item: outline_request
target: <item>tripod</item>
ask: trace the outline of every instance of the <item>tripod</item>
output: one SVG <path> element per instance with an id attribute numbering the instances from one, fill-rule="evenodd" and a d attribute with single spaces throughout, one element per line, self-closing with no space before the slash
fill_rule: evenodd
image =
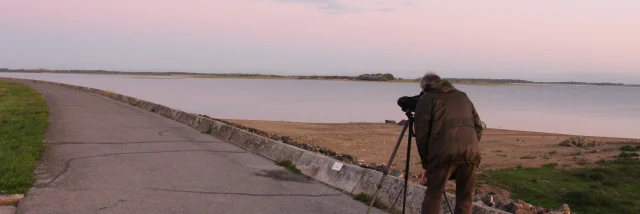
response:
<path id="1" fill-rule="evenodd" d="M 407 129 L 409 129 L 407 150 L 404 181 L 403 196 L 403 202 L 402 213 L 405 214 L 407 191 L 408 182 L 409 174 L 410 158 L 411 146 L 411 140 L 415 135 L 413 126 L 414 124 L 414 117 L 411 111 L 405 111 L 405 115 L 406 115 L 408 119 L 404 126 L 395 146 L 390 158 L 383 172 L 383 175 L 378 185 L 368 209 L 366 214 L 369 214 L 377 198 L 378 194 L 383 182 L 388 174 L 392 163 L 398 150 Z M 443 195 L 445 200 L 449 207 L 452 214 L 453 210 L 445 192 Z"/>

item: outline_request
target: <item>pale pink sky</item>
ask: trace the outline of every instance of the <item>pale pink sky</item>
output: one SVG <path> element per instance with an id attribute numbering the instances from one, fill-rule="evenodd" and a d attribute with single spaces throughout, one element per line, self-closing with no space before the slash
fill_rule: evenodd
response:
<path id="1" fill-rule="evenodd" d="M 366 72 L 390 72 L 400 76 L 416 77 L 427 70 L 433 70 L 447 76 L 474 77 L 497 77 L 554 80 L 607 77 L 611 81 L 640 83 L 640 1 L 626 0 L 609 1 L 595 0 L 554 0 L 525 1 L 493 0 L 459 2 L 455 1 L 399 0 L 139 0 L 0 0 L 0 67 L 18 68 L 99 69 L 216 72 L 258 72 L 304 74 L 352 74 Z"/>

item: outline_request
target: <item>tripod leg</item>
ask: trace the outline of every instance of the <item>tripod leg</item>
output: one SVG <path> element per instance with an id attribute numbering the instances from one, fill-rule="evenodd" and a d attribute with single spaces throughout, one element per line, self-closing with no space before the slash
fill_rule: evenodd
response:
<path id="1" fill-rule="evenodd" d="M 444 193 L 443 191 L 443 196 L 447 204 L 450 211 L 450 213 L 454 214 L 452 213 L 454 213 L 453 207 L 452 207 L 448 198 L 446 194 L 446 190 Z"/>
<path id="2" fill-rule="evenodd" d="M 409 177 L 410 157 L 411 145 L 411 141 L 413 137 L 413 119 L 412 121 L 411 119 L 406 122 L 409 124 L 409 129 L 407 149 L 406 157 L 405 174 L 404 192 L 403 201 L 403 206 L 402 213 L 404 214 L 405 212 L 407 193 L 408 181 Z"/>
<path id="3" fill-rule="evenodd" d="M 404 135 L 409 125 L 409 121 L 405 123 L 401 133 L 398 139 L 391 156 L 389 160 L 383 173 L 383 175 L 379 183 L 375 192 L 372 200 L 367 211 L 367 214 L 369 214 L 377 198 L 379 191 L 382 186 L 382 184 L 386 177 L 389 171 L 391 165 L 394 159 L 398 149 L 402 141 Z"/>

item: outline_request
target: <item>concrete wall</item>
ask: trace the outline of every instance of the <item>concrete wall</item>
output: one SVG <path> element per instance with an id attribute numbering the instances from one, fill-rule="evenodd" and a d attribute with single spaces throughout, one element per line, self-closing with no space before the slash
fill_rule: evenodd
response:
<path id="1" fill-rule="evenodd" d="M 361 193 L 365 193 L 373 196 L 377 186 L 383 174 L 377 171 L 338 161 L 338 160 L 318 153 L 301 149 L 284 143 L 260 136 L 215 120 L 150 102 L 107 91 L 80 86 L 36 80 L 29 80 L 6 78 L 10 80 L 29 81 L 54 84 L 100 95 L 143 109 L 148 110 L 192 127 L 204 133 L 218 137 L 274 161 L 289 160 L 299 168 L 302 173 L 332 187 L 354 195 Z M 378 200 L 387 206 L 392 207 L 396 210 L 401 210 L 402 206 L 404 181 L 392 176 L 387 176 L 378 195 Z M 408 184 L 406 213 L 420 213 L 422 200 L 423 200 L 426 187 L 415 184 Z M 482 214 L 502 214 L 507 212 L 485 206 L 479 203 L 474 203 L 473 213 Z M 447 206 L 443 200 L 441 213 L 449 213 Z M 455 196 L 448 194 L 452 207 L 455 203 Z"/>

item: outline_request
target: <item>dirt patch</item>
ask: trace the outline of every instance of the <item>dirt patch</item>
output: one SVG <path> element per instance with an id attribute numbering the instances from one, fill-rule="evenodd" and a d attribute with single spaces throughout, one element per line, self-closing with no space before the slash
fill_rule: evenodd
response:
<path id="1" fill-rule="evenodd" d="M 563 167 L 575 168 L 587 166 L 592 163 L 602 159 L 612 159 L 619 154 L 619 149 L 625 145 L 640 146 L 640 140 L 631 139 L 596 137 L 590 137 L 586 139 L 606 143 L 591 147 L 570 147 L 560 146 L 559 143 L 571 137 L 575 136 L 558 134 L 492 129 L 486 129 L 481 140 L 482 162 L 479 170 L 506 168 L 521 166 L 526 167 L 536 167 L 551 163 L 557 163 Z M 240 120 L 228 120 L 228 121 L 267 132 L 283 136 L 287 136 L 296 141 L 330 149 L 338 153 L 348 154 L 365 163 L 386 164 L 402 130 L 402 126 L 391 123 L 306 123 L 274 121 Z M 404 164 L 406 160 L 406 134 L 392 166 L 392 169 L 404 171 Z M 414 140 L 412 139 L 411 162 L 410 172 L 414 175 L 420 174 L 422 171 Z"/>

